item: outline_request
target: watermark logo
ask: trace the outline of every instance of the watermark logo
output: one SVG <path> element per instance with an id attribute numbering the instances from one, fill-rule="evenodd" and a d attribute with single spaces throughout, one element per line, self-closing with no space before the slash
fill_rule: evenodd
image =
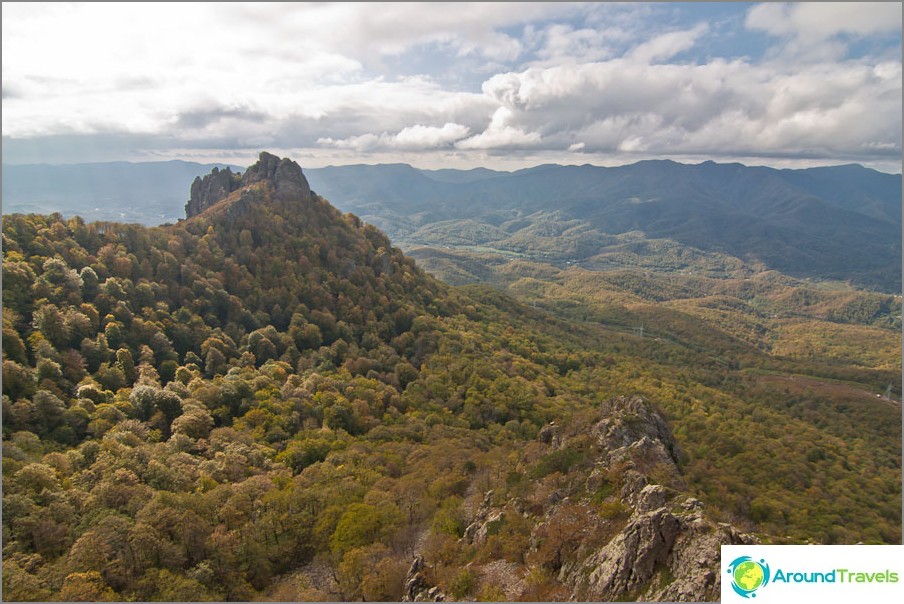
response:
<path id="1" fill-rule="evenodd" d="M 728 566 L 727 572 L 731 577 L 731 584 L 734 591 L 739 595 L 745 598 L 751 598 L 756 597 L 756 591 L 769 583 L 770 577 L 770 568 L 764 559 L 757 561 L 749 556 L 740 556 L 732 561 Z"/>

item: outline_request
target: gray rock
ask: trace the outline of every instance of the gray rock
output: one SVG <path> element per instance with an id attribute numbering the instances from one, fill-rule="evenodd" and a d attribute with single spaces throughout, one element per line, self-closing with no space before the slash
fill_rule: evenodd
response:
<path id="1" fill-rule="evenodd" d="M 680 451 L 665 419 L 666 418 L 641 396 L 621 396 L 609 400 L 602 404 L 601 408 L 604 418 L 593 427 L 592 432 L 596 437 L 600 445 L 609 450 L 613 451 L 640 441 L 646 436 L 650 441 L 660 443 L 674 463 L 678 462 Z"/>
<path id="2" fill-rule="evenodd" d="M 269 182 L 273 189 L 273 198 L 280 201 L 299 199 L 307 199 L 312 194 L 308 183 L 297 163 L 287 158 L 279 158 L 266 152 L 261 152 L 258 162 L 247 169 L 242 178 L 242 186 L 247 186 L 259 182 Z"/>
<path id="3" fill-rule="evenodd" d="M 446 595 L 437 586 L 433 586 L 428 583 L 424 574 L 425 564 L 423 557 L 419 555 L 415 557 L 407 574 L 404 585 L 404 594 L 402 600 L 404 602 L 445 601 Z"/>
<path id="4" fill-rule="evenodd" d="M 472 522 L 465 529 L 463 535 L 462 540 L 470 544 L 479 545 L 485 543 L 489 534 L 490 526 L 494 523 L 498 523 L 504 520 L 505 516 L 505 512 L 500 510 L 493 510 L 491 507 L 491 499 L 493 492 L 492 490 L 486 493 L 483 501 L 477 511 Z"/>
<path id="5" fill-rule="evenodd" d="M 635 509 L 624 526 L 608 543 L 584 558 L 563 565 L 560 580 L 584 600 L 597 601 L 635 600 L 652 601 L 712 601 L 720 598 L 719 556 L 721 544 L 748 544 L 757 542 L 755 537 L 741 533 L 730 525 L 714 522 L 703 513 L 703 503 L 691 497 L 677 495 L 687 487 L 677 465 L 680 452 L 664 417 L 640 396 L 615 398 L 602 405 L 604 416 L 591 430 L 602 450 L 597 468 L 588 479 L 588 486 L 595 486 L 614 470 L 621 473 L 620 500 Z"/>
<path id="6" fill-rule="evenodd" d="M 649 484 L 642 489 L 639 495 L 635 510 L 635 513 L 646 513 L 664 507 L 668 496 L 666 490 L 663 486 L 656 484 Z"/>
<path id="7" fill-rule="evenodd" d="M 560 429 L 554 421 L 542 427 L 538 435 L 538 439 L 539 441 L 557 448 L 560 443 Z"/>
<path id="8" fill-rule="evenodd" d="M 210 174 L 200 177 L 196 177 L 191 187 L 190 198 L 185 207 L 186 217 L 191 218 L 225 198 L 240 186 L 239 175 L 232 173 L 228 167 L 222 171 L 215 167 Z"/>
<path id="9" fill-rule="evenodd" d="M 312 195 L 309 184 L 297 163 L 287 158 L 279 158 L 266 152 L 262 152 L 257 163 L 249 167 L 243 175 L 235 174 L 227 168 L 221 171 L 215 167 L 211 173 L 203 177 L 197 177 L 191 187 L 190 198 L 185 207 L 186 217 L 190 218 L 197 215 L 226 198 L 234 191 L 262 182 L 269 184 L 271 191 L 271 198 L 277 201 L 304 200 L 309 199 Z M 241 201 L 246 202 L 250 199 L 243 195 Z M 251 192 L 246 189 L 245 193 Z"/>
<path id="10" fill-rule="evenodd" d="M 720 598 L 719 556 L 721 544 L 749 544 L 757 542 L 753 536 L 743 534 L 731 527 L 717 524 L 698 516 L 681 516 L 662 507 L 648 512 L 635 513 L 621 532 L 605 546 L 575 568 L 566 581 L 589 600 L 614 601 L 627 598 L 648 601 L 714 601 Z M 667 576 L 672 579 L 667 584 L 655 579 L 660 576 Z M 657 493 L 656 485 L 648 485 L 647 494 Z"/>

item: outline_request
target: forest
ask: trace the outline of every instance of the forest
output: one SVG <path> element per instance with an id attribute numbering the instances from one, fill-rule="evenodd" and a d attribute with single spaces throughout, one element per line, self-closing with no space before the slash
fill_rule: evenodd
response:
<path id="1" fill-rule="evenodd" d="M 514 262 L 494 285 L 449 286 L 429 275 L 376 228 L 314 195 L 284 200 L 268 182 L 244 187 L 192 218 L 157 228 L 30 213 L 3 216 L 3 593 L 6 600 L 120 601 L 125 600 L 400 600 L 414 555 L 425 559 L 430 580 L 452 599 L 512 600 L 485 569 L 503 561 L 524 578 L 517 600 L 560 600 L 573 596 L 561 570 L 582 559 L 622 528 L 632 511 L 618 495 L 624 479 L 617 471 L 591 482 L 596 446 L 582 435 L 612 397 L 640 396 L 661 410 L 677 440 L 684 491 L 704 502 L 711 515 L 769 543 L 896 543 L 901 541 L 900 297 L 815 288 L 773 272 L 753 279 L 671 279 L 639 270 L 605 273 Z M 464 534 L 485 497 L 499 505 L 517 499 L 523 510 L 499 518 L 480 542 Z M 552 422 L 572 435 L 563 448 L 553 448 L 539 437 Z"/>

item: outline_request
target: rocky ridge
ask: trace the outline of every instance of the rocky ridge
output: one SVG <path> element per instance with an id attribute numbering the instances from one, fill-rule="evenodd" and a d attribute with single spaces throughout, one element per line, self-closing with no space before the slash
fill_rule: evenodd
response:
<path id="1" fill-rule="evenodd" d="M 586 477 L 584 493 L 613 489 L 599 508 L 569 489 L 551 492 L 541 513 L 526 511 L 524 502 L 517 499 L 501 502 L 487 491 L 463 532 L 462 541 L 479 548 L 507 517 L 518 515 L 534 523 L 525 561 L 540 549 L 566 518 L 582 518 L 573 524 L 573 535 L 558 552 L 559 562 L 553 566 L 556 581 L 574 601 L 716 601 L 720 598 L 721 578 L 719 570 L 721 544 L 756 544 L 757 538 L 709 517 L 700 501 L 686 494 L 686 485 L 677 463 L 682 455 L 664 417 L 644 397 L 616 397 L 602 404 L 598 418 L 589 430 L 595 462 Z M 417 558 L 406 579 L 406 601 L 440 601 L 447 596 L 428 581 L 429 565 Z M 530 595 L 524 592 L 530 572 L 527 568 L 499 560 L 471 568 L 475 573 L 486 574 L 490 565 L 503 563 L 507 565 L 506 580 L 499 585 L 507 600 L 517 600 Z M 568 447 L 589 433 L 579 427 L 550 424 L 541 429 L 537 439 L 555 452 Z M 600 514 L 599 509 L 616 510 L 611 514 Z M 592 535 L 608 535 L 602 542 Z"/>
<path id="2" fill-rule="evenodd" d="M 185 206 L 186 218 L 192 218 L 226 198 L 235 191 L 263 181 L 271 186 L 273 200 L 284 201 L 309 198 L 312 194 L 309 184 L 298 164 L 291 159 L 278 157 L 266 152 L 261 152 L 257 163 L 251 166 L 242 174 L 234 173 L 228 168 L 221 170 L 214 168 L 211 173 L 203 177 L 196 177 L 191 187 L 190 198 Z"/>

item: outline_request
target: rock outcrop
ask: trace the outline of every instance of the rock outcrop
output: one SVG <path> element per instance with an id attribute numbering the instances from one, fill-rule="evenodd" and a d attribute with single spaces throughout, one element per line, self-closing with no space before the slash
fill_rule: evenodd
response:
<path id="1" fill-rule="evenodd" d="M 604 546 L 582 561 L 563 569 L 561 579 L 585 600 L 615 601 L 627 598 L 648 601 L 714 601 L 720 598 L 719 547 L 723 544 L 749 544 L 757 542 L 755 537 L 742 533 L 730 525 L 713 521 L 704 515 L 701 502 L 680 492 L 686 487 L 677 464 L 680 452 L 666 421 L 646 400 L 636 397 L 616 397 L 602 406 L 605 417 L 594 426 L 592 433 L 606 452 L 588 482 L 596 475 L 616 469 L 623 473 L 622 501 L 634 510 L 623 528 Z M 651 476 L 667 484 L 653 484 Z"/>
<path id="2" fill-rule="evenodd" d="M 442 602 L 446 600 L 446 594 L 437 587 L 430 585 L 426 578 L 424 573 L 425 565 L 424 559 L 420 556 L 416 556 L 408 572 L 405 580 L 403 602 Z"/>
<path id="3" fill-rule="evenodd" d="M 228 167 L 224 170 L 214 168 L 211 173 L 203 177 L 197 177 L 191 187 L 190 198 L 185 207 L 186 217 L 190 218 L 199 214 L 227 197 L 236 190 L 261 182 L 267 183 L 271 190 L 271 198 L 277 201 L 300 200 L 308 199 L 312 194 L 310 187 L 301 169 L 297 163 L 287 158 L 280 158 L 266 152 L 261 152 L 257 163 L 251 166 L 242 174 L 233 173 Z"/>
<path id="4" fill-rule="evenodd" d="M 501 510 L 493 509 L 490 503 L 494 491 L 488 491 L 485 495 L 483 501 L 474 516 L 473 520 L 465 529 L 462 538 L 466 543 L 478 545 L 485 543 L 493 525 L 497 525 L 503 521 L 505 516 L 505 512 Z"/>
<path id="5" fill-rule="evenodd" d="M 191 186 L 190 198 L 185 207 L 186 218 L 190 218 L 199 214 L 209 207 L 225 198 L 233 191 L 241 186 L 240 175 L 233 173 L 228 167 L 222 171 L 215 167 L 210 174 L 200 177 L 196 177 Z"/>
<path id="6" fill-rule="evenodd" d="M 555 490 L 534 499 L 528 513 L 515 499 L 494 507 L 492 492 L 487 492 L 473 513 L 461 541 L 479 549 L 501 526 L 518 516 L 534 525 L 524 559 L 528 564 L 539 559 L 554 575 L 556 584 L 575 601 L 714 601 L 720 598 L 721 578 L 719 571 L 720 545 L 757 543 L 756 538 L 707 516 L 702 502 L 687 495 L 687 485 L 678 466 L 683 456 L 664 416 L 650 402 L 638 396 L 612 398 L 601 405 L 597 419 L 585 425 L 549 424 L 540 430 L 537 440 L 551 451 L 579 450 L 592 457 L 592 467 L 562 476 Z M 505 596 L 513 601 L 531 593 L 517 591 L 526 589 L 529 568 L 514 566 L 507 571 L 512 580 L 506 585 Z M 426 600 L 428 586 L 414 582 L 411 592 Z M 556 555 L 549 556 L 551 540 L 560 539 Z M 475 573 L 483 567 L 473 566 Z"/>
<path id="7" fill-rule="evenodd" d="M 262 152 L 257 163 L 249 167 L 244 174 L 241 181 L 242 187 L 263 181 L 271 184 L 273 192 L 273 198 L 277 200 L 306 199 L 311 195 L 311 189 L 301 169 L 296 162 L 287 158 L 279 158 L 266 152 Z"/>

